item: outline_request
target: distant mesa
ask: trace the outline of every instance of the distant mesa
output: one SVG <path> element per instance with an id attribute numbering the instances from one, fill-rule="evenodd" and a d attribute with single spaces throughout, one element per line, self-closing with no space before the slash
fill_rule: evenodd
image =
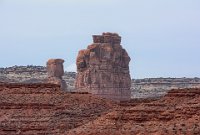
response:
<path id="1" fill-rule="evenodd" d="M 130 91 L 131 83 L 131 78 L 129 72 L 129 66 L 130 58 L 126 50 L 122 48 L 121 44 L 121 38 L 118 34 L 114 33 L 104 33 L 101 35 L 93 35 L 93 44 L 89 45 L 86 49 L 79 51 L 79 53 L 76 61 L 77 67 L 77 75 L 75 85 L 77 91 L 83 92 L 87 92 L 109 99 L 122 101 L 126 100 L 130 100 L 131 96 L 131 89 Z"/>
<path id="2" fill-rule="evenodd" d="M 62 79 L 62 77 L 64 74 L 64 70 L 63 66 L 64 60 L 62 59 L 49 59 L 47 62 L 46 66 L 47 64 L 47 66 L 48 82 L 50 83 L 57 84 L 61 85 L 61 89 L 63 90 L 67 90 L 67 86 L 66 82 Z"/>

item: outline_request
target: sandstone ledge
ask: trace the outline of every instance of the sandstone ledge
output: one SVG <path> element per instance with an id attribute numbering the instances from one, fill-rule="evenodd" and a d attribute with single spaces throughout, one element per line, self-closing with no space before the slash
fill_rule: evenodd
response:
<path id="1" fill-rule="evenodd" d="M 126 135 L 171 135 L 175 134 L 180 135 L 200 135 L 200 89 L 192 89 L 175 89 L 170 91 L 167 95 L 160 99 L 155 100 L 151 100 L 145 99 L 143 100 L 139 99 L 128 102 L 122 102 L 119 107 L 116 108 L 109 113 L 102 116 L 95 120 L 75 129 L 70 131 L 65 135 Z"/>
<path id="2" fill-rule="evenodd" d="M 23 135 L 35 135 L 42 134 L 55 135 L 59 135 L 63 134 L 71 129 L 75 128 L 86 123 L 95 119 L 101 115 L 109 111 L 115 105 L 110 101 L 94 97 L 90 94 L 84 93 L 68 93 L 61 91 L 60 86 L 53 84 L 1 84 L 0 87 L 0 135 L 14 135 L 18 134 Z"/>

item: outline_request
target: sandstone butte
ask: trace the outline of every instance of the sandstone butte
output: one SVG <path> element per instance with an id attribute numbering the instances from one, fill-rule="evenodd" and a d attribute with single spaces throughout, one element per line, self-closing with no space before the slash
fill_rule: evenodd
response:
<path id="1" fill-rule="evenodd" d="M 86 92 L 91 93 L 98 96 L 114 100 L 121 101 L 126 101 L 130 100 L 131 96 L 131 78 L 129 72 L 129 66 L 130 58 L 126 50 L 122 48 L 121 44 L 121 38 L 118 34 L 114 33 L 104 33 L 101 35 L 93 35 L 93 43 L 83 50 L 79 51 L 76 62 L 77 66 L 77 75 L 75 85 L 77 91 L 82 92 Z"/>
<path id="2" fill-rule="evenodd" d="M 62 77 L 64 74 L 64 70 L 63 66 L 64 60 L 62 59 L 49 59 L 46 64 L 47 68 L 48 79 L 47 80 L 48 83 L 57 84 L 59 84 L 60 85 L 62 90 L 66 91 L 67 90 L 67 86 L 66 82 L 62 79 Z"/>
<path id="3" fill-rule="evenodd" d="M 60 85 L 52 84 L 0 84 L 0 135 L 42 135 L 46 134 L 51 135 L 200 135 L 200 89 L 183 89 L 171 90 L 167 95 L 162 98 L 153 100 L 149 99 L 142 99 L 120 102 L 112 102 L 106 99 L 102 99 L 94 95 L 83 93 L 68 93 L 64 92 L 60 89 Z"/>

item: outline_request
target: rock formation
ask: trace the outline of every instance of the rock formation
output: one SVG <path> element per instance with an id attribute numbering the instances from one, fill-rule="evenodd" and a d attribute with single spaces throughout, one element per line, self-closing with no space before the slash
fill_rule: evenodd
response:
<path id="1" fill-rule="evenodd" d="M 112 33 L 104 33 L 101 35 L 93 35 L 93 41 L 94 43 L 88 46 L 87 49 L 79 51 L 76 63 L 77 65 L 77 71 L 78 71 L 76 79 L 75 86 L 78 91 L 84 92 L 88 92 L 102 97 L 111 99 L 116 100 L 129 100 L 131 96 L 131 92 L 130 90 L 131 84 L 131 80 L 129 72 L 129 66 L 130 58 L 127 53 L 125 49 L 124 50 L 120 44 L 121 42 L 121 38 L 118 34 Z"/>
<path id="2" fill-rule="evenodd" d="M 65 92 L 60 90 L 60 86 L 55 84 L 18 84 L 0 84 L 0 135 L 65 135 L 65 132 L 78 127 L 83 124 L 87 123 L 96 119 L 97 117 L 113 108 L 113 103 L 108 101 L 109 100 L 104 100 L 94 97 L 90 94 L 70 93 Z"/>
<path id="3" fill-rule="evenodd" d="M 0 68 L 0 82 L 9 83 L 21 83 L 25 84 L 30 83 L 46 83 L 47 81 L 48 75 L 46 66 L 39 66 L 30 65 L 26 66 L 15 66 L 3 68 Z M 75 87 L 74 85 L 76 73 L 74 72 L 66 72 L 65 70 L 64 76 L 63 74 L 62 78 L 67 84 L 67 91 L 74 91 Z"/>
<path id="4" fill-rule="evenodd" d="M 179 89 L 196 88 L 200 88 L 200 78 L 187 78 L 183 77 L 185 78 L 154 78 L 136 79 L 132 80 L 132 88 L 131 86 L 132 98 L 158 98 L 163 96 L 167 94 L 167 92 L 173 89 Z"/>
<path id="5" fill-rule="evenodd" d="M 112 110 L 112 111 L 104 115 L 102 115 L 97 119 L 84 125 L 72 130 L 67 133 L 67 135 L 200 135 L 200 89 L 181 89 L 171 90 L 166 96 L 154 101 L 149 99 L 141 100 L 135 100 L 128 102 L 121 102 L 121 106 Z"/>
<path id="6" fill-rule="evenodd" d="M 49 61 L 48 59 L 47 65 L 48 81 L 50 83 L 57 84 L 61 85 L 61 89 L 63 90 L 67 90 L 67 86 L 65 81 L 62 78 L 63 74 L 64 76 L 64 71 L 63 66 L 64 60 L 60 59 L 50 59 Z"/>
<path id="7" fill-rule="evenodd" d="M 196 88 L 200 88 L 200 78 L 187 78 L 183 77 L 185 78 L 154 78 L 136 79 L 132 79 L 132 85 L 131 90 L 132 98 L 158 98 L 164 96 L 169 90 L 173 89 Z M 0 68 L 0 83 L 29 83 L 45 83 L 46 81 L 47 75 L 47 71 L 46 67 L 42 66 L 39 66 L 29 65 L 27 66 L 17 66 L 2 68 Z M 74 81 L 75 83 L 76 74 L 75 72 L 65 72 L 63 76 L 62 75 L 62 79 L 66 81 L 67 85 L 67 91 L 75 92 L 75 88 Z"/>

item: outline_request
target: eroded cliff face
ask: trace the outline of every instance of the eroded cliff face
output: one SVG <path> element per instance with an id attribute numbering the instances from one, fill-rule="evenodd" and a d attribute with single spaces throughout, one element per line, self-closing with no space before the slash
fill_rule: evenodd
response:
<path id="1" fill-rule="evenodd" d="M 88 46 L 87 49 L 79 51 L 76 63 L 77 65 L 77 75 L 76 79 L 75 86 L 78 91 L 84 92 L 88 92 L 102 97 L 111 99 L 116 100 L 129 100 L 131 97 L 131 93 L 130 89 L 131 85 L 131 80 L 129 72 L 129 66 L 130 58 L 126 50 L 122 48 L 121 44 L 121 38 L 118 34 L 112 33 L 104 33 L 101 35 L 93 35 L 93 41 L 94 43 Z"/>

